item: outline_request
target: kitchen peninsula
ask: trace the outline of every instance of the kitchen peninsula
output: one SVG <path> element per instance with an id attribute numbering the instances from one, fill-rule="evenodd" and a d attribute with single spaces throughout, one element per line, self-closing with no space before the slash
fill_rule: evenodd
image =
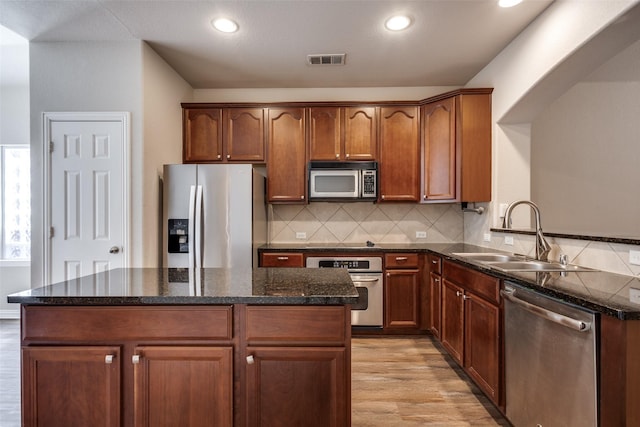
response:
<path id="1" fill-rule="evenodd" d="M 357 300 L 357 293 L 348 274 L 341 270 L 320 272 L 315 269 L 264 268 L 250 269 L 150 269 L 113 270 L 11 295 L 8 302 L 21 303 L 22 383 L 23 425 L 69 426 L 76 425 L 130 426 L 137 425 L 243 426 L 274 425 L 350 426 L 351 399 L 350 305 Z"/>

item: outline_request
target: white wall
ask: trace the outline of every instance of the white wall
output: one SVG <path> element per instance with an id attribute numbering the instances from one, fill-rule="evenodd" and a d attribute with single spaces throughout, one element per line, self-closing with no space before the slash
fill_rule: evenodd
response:
<path id="1" fill-rule="evenodd" d="M 132 216 L 132 228 L 143 223 L 143 214 L 140 199 L 143 172 L 142 163 L 143 124 L 142 91 L 142 42 L 45 42 L 30 43 L 31 120 L 32 186 L 32 287 L 42 285 L 43 210 L 42 201 L 43 160 L 42 131 L 42 112 L 85 111 L 126 111 L 131 113 L 131 160 L 132 164 L 131 199 L 136 202 L 131 208 Z M 144 235 L 139 231 L 132 236 L 132 246 L 139 245 Z M 135 266 L 140 262 L 134 250 L 131 265 Z"/>
<path id="2" fill-rule="evenodd" d="M 140 244 L 133 246 L 136 252 L 137 266 L 156 267 L 162 264 L 162 256 L 160 252 L 161 227 L 160 214 L 161 189 L 159 180 L 162 173 L 162 164 L 182 163 L 182 112 L 180 103 L 188 101 L 192 95 L 192 88 L 162 59 L 145 43 L 143 49 L 143 98 L 144 120 L 144 147 L 139 158 L 143 160 L 142 190 L 135 193 L 135 199 L 142 202 L 143 221 L 135 226 L 140 230 L 136 239 Z"/>
<path id="3" fill-rule="evenodd" d="M 504 233 L 492 233 L 490 244 L 482 240 L 490 228 L 499 226 L 498 204 L 531 197 L 531 123 L 539 113 L 586 75 L 626 47 L 638 40 L 640 7 L 637 1 L 606 1 L 566 0 L 555 2 L 500 53 L 484 69 L 468 82 L 467 87 L 493 87 L 493 200 L 488 206 L 487 216 L 465 213 L 465 242 L 529 254 L 533 253 L 533 238 L 516 236 L 516 246 L 504 246 Z M 554 249 L 551 256 L 557 256 L 560 252 L 569 253 L 571 261 L 624 274 L 637 274 L 637 269 L 624 262 L 624 253 L 628 251 L 628 245 L 610 245 L 565 239 L 552 242 Z M 518 208 L 514 226 L 528 227 L 529 219 L 525 209 Z"/>
<path id="4" fill-rule="evenodd" d="M 0 144 L 29 144 L 29 48 L 27 40 L 20 37 L 0 26 Z M 30 270 L 28 262 L 6 262 L 0 261 L 0 318 L 13 317 L 19 317 L 19 306 L 15 304 L 8 304 L 5 297 L 9 294 L 30 288 Z"/>

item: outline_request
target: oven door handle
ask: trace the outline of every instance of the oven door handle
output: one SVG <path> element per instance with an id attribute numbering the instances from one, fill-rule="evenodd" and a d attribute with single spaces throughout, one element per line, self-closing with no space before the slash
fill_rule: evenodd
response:
<path id="1" fill-rule="evenodd" d="M 380 280 L 380 278 L 375 277 L 377 278 L 356 279 L 351 278 L 353 279 L 351 280 L 355 283 L 375 282 L 376 282 Z"/>

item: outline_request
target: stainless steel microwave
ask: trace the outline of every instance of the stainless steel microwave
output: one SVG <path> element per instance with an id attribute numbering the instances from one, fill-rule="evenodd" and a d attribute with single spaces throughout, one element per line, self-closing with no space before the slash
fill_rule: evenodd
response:
<path id="1" fill-rule="evenodd" d="M 377 173 L 378 169 L 377 162 L 328 162 L 309 162 L 309 200 L 356 201 L 360 200 L 367 201 L 373 201 L 377 200 L 378 184 Z"/>

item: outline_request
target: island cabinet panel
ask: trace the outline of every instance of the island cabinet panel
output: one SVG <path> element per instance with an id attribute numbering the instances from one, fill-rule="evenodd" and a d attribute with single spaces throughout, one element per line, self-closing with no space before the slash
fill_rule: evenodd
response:
<path id="1" fill-rule="evenodd" d="M 350 425 L 350 387 L 345 380 L 350 364 L 348 360 L 349 354 L 345 348 L 292 347 L 247 347 L 249 361 L 246 366 L 247 386 L 247 425 L 254 427 L 259 426 L 281 426 L 338 427 Z"/>
<path id="2" fill-rule="evenodd" d="M 134 352 L 134 414 L 136 426 L 188 426 L 192 427 L 233 426 L 233 347 L 159 346 L 138 346 Z"/>
<path id="3" fill-rule="evenodd" d="M 222 108 L 195 108 L 193 109 L 183 109 L 183 159 L 184 163 L 214 162 L 222 160 L 223 150 L 223 133 Z"/>
<path id="4" fill-rule="evenodd" d="M 267 198 L 270 203 L 306 203 L 306 147 L 305 124 L 305 108 L 268 108 L 267 175 Z"/>
<path id="5" fill-rule="evenodd" d="M 380 200 L 384 202 L 396 202 L 400 201 L 415 202 L 419 201 L 420 175 L 419 136 L 419 110 L 417 106 L 409 106 L 405 107 L 380 107 L 380 141 L 379 174 Z"/>
<path id="6" fill-rule="evenodd" d="M 22 348 L 22 408 L 23 426 L 67 427 L 72 426 L 95 426 L 116 427 L 121 425 L 121 348 L 116 346 L 48 346 Z"/>

